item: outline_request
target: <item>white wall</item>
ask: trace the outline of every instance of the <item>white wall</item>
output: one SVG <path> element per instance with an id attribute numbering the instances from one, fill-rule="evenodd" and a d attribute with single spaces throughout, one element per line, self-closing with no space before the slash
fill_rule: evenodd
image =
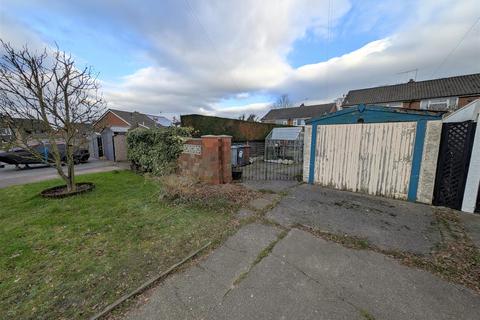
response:
<path id="1" fill-rule="evenodd" d="M 469 212 L 473 213 L 475 209 L 477 196 L 479 190 L 480 178 L 480 127 L 478 119 L 476 127 L 475 138 L 472 151 L 468 174 L 464 194 L 462 205 L 462 211 Z"/>
<path id="2" fill-rule="evenodd" d="M 424 203 L 431 204 L 433 199 L 433 194 L 435 182 L 437 163 L 441 137 L 442 125 L 442 121 L 428 121 L 427 123 L 422 158 L 417 195 L 417 201 Z"/>
<path id="3" fill-rule="evenodd" d="M 306 125 L 304 131 L 304 146 L 303 151 L 304 149 L 303 164 L 303 180 L 304 182 L 308 182 L 310 164 L 311 140 L 312 129 L 312 125 Z"/>

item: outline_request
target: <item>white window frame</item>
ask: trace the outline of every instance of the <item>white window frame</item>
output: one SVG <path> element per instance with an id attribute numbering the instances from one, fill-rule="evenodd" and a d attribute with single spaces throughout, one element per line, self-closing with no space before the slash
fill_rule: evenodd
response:
<path id="1" fill-rule="evenodd" d="M 427 110 L 444 111 L 450 111 L 456 109 L 458 106 L 459 97 L 443 97 L 441 98 L 434 98 L 426 100 L 423 104 L 421 101 L 421 109 Z M 434 108 L 436 104 L 437 105 L 442 105 L 442 104 L 447 106 L 444 108 Z M 454 100 L 453 104 L 450 103 Z"/>
<path id="2" fill-rule="evenodd" d="M 294 125 L 299 126 L 304 126 L 305 124 L 305 122 L 306 118 L 296 118 L 294 121 Z"/>
<path id="3" fill-rule="evenodd" d="M 448 110 L 449 106 L 449 99 L 447 98 L 443 98 L 439 99 L 431 99 L 428 101 L 427 108 L 428 110 L 432 110 L 432 106 L 439 105 L 445 105 L 445 109 Z M 444 109 L 439 109 L 442 110 Z M 437 108 L 436 110 L 438 110 Z"/>
<path id="4" fill-rule="evenodd" d="M 0 128 L 0 135 L 5 136 L 13 135 L 12 134 L 12 132 L 10 128 Z"/>

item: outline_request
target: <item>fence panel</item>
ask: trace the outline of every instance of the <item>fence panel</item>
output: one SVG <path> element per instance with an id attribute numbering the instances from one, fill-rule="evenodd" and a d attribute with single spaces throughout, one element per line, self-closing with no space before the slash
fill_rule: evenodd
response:
<path id="1" fill-rule="evenodd" d="M 438 161 L 433 203 L 435 205 L 444 206 L 460 210 L 461 208 L 471 154 L 475 133 L 475 123 L 471 121 L 451 123 L 444 123 L 442 129 L 442 135 Z"/>

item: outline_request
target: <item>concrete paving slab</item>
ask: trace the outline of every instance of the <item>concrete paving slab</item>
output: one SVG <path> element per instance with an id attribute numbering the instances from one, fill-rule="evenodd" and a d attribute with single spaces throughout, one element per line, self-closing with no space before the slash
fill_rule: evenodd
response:
<path id="1" fill-rule="evenodd" d="M 423 254 L 427 254 L 440 240 L 440 234 L 435 225 L 435 219 L 431 207 L 426 205 L 412 203 L 405 201 L 383 198 L 325 188 L 311 185 L 303 184 L 292 189 L 279 203 L 276 207 L 267 214 L 267 218 L 286 226 L 291 226 L 295 224 L 302 224 L 336 234 L 346 234 L 368 239 L 369 242 L 383 249 L 390 249 Z"/>
<path id="2" fill-rule="evenodd" d="M 362 310 L 366 311 L 376 319 L 477 319 L 480 312 L 480 296 L 467 288 L 447 282 L 425 271 L 406 267 L 394 260 L 381 254 L 365 250 L 347 249 L 338 244 L 329 242 L 315 237 L 303 231 L 293 229 L 274 249 L 271 256 L 295 268 L 311 279 L 319 286 L 326 288 L 325 292 L 330 292 L 331 296 L 346 302 L 356 308 L 358 312 Z M 268 270 L 262 270 L 263 266 L 259 263 L 258 268 L 251 271 L 251 275 L 257 272 L 269 274 Z M 283 278 L 288 279 L 288 275 Z"/>
<path id="3" fill-rule="evenodd" d="M 427 319 L 477 319 L 480 312 L 480 296 L 461 286 L 449 283 L 427 272 L 402 266 L 395 260 L 374 252 L 349 249 L 313 236 L 306 232 L 295 229 L 291 230 L 286 237 L 277 243 L 272 252 L 255 265 L 251 265 L 248 274 L 233 288 L 220 273 L 235 268 L 228 262 L 231 258 L 229 250 L 241 255 L 245 255 L 250 263 L 256 237 L 262 245 L 256 247 L 256 252 L 276 234 L 276 230 L 266 226 L 253 225 L 241 230 L 229 241 L 234 250 L 224 246 L 217 250 L 218 254 L 209 256 L 205 264 L 191 268 L 184 272 L 169 277 L 156 289 L 148 302 L 139 309 L 128 314 L 129 319 L 355 319 Z M 264 231 L 271 236 L 264 236 Z"/>
<path id="4" fill-rule="evenodd" d="M 210 255 L 207 260 L 201 263 L 200 266 L 212 272 L 224 285 L 228 286 L 232 285 L 235 279 L 242 273 L 247 271 L 260 252 L 272 242 L 275 241 L 280 231 L 279 229 L 271 226 L 256 224 L 250 224 L 241 229 L 233 236 L 228 239 L 225 244 Z"/>
<path id="5" fill-rule="evenodd" d="M 263 210 L 272 205 L 273 201 L 264 197 L 260 197 L 262 198 L 257 198 L 250 201 L 249 204 L 250 207 L 256 210 Z"/>
<path id="6" fill-rule="evenodd" d="M 476 247 L 480 249 L 480 214 L 474 214 L 462 212 L 459 215 L 467 233 L 467 234 L 474 243 Z"/>
<path id="7" fill-rule="evenodd" d="M 211 319 L 221 319 L 228 314 L 233 319 L 360 319 L 359 314 L 354 307 L 335 297 L 327 287 L 319 285 L 297 268 L 274 256 L 270 255 L 251 270 L 247 278 L 242 281 L 237 288 L 229 292 L 224 301 L 212 314 Z"/>
<path id="8" fill-rule="evenodd" d="M 238 219 L 242 219 L 251 217 L 255 215 L 255 212 L 249 209 L 245 208 L 241 208 L 236 214 L 236 218 Z"/>
<path id="9" fill-rule="evenodd" d="M 273 226 L 258 224 L 251 224 L 244 227 L 227 240 L 225 244 L 210 254 L 206 260 L 182 273 L 175 274 L 164 281 L 153 294 L 148 303 L 138 310 L 134 310 L 126 317 L 130 319 L 198 319 L 203 318 L 208 319 L 215 308 L 222 303 L 224 296 L 232 287 L 234 282 L 240 275 L 248 270 L 260 252 L 276 239 L 281 230 Z"/>

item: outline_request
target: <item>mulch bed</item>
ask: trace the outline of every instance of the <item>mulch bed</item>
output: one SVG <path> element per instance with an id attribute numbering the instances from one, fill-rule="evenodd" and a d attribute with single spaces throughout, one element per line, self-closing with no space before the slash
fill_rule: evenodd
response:
<path id="1" fill-rule="evenodd" d="M 171 175 L 160 178 L 163 188 L 163 192 L 161 192 L 161 199 L 170 201 L 175 204 L 199 204 L 203 206 L 222 206 L 221 204 L 229 206 L 243 206 L 251 200 L 258 197 L 258 193 L 237 184 L 223 184 L 215 185 L 199 182 L 192 178 L 174 175 Z"/>
<path id="2" fill-rule="evenodd" d="M 77 183 L 76 186 L 76 190 L 73 192 L 67 192 L 67 186 L 65 185 L 57 186 L 43 190 L 40 194 L 42 197 L 49 198 L 63 198 L 84 193 L 91 191 L 95 188 L 94 184 L 90 182 L 83 182 L 81 183 Z"/>

